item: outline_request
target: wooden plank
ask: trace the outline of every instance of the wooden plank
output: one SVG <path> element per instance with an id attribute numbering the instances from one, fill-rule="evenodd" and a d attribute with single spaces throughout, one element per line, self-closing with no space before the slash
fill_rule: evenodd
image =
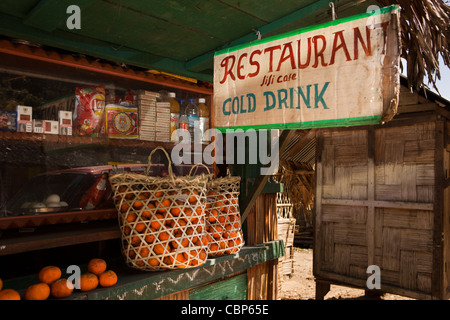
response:
<path id="1" fill-rule="evenodd" d="M 368 182 L 367 192 L 368 200 L 367 215 L 366 232 L 367 250 L 368 266 L 374 264 L 375 256 L 375 207 L 374 203 L 375 199 L 375 145 L 375 131 L 372 127 L 368 131 L 368 159 L 367 176 Z"/>
<path id="2" fill-rule="evenodd" d="M 431 282 L 432 294 L 435 299 L 441 299 L 446 294 L 444 289 L 442 280 L 444 259 L 443 256 L 442 233 L 444 230 L 444 215 L 443 211 L 444 205 L 444 169 L 443 165 L 444 151 L 444 127 L 445 123 L 442 119 L 436 120 L 436 132 L 435 130 L 436 147 L 434 156 L 435 172 L 435 180 L 434 219 L 433 224 L 434 232 L 432 237 L 433 249 L 433 269 Z"/>
<path id="3" fill-rule="evenodd" d="M 52 227 L 42 227 L 31 233 L 23 233 L 16 237 L 3 237 L 0 241 L 0 255 L 5 255 L 31 251 L 67 246 L 76 244 L 87 243 L 120 238 L 120 231 L 117 222 L 112 220 L 103 222 L 92 222 L 88 224 L 82 224 Z"/>
<path id="4" fill-rule="evenodd" d="M 401 105 L 399 105 L 398 109 L 398 113 L 402 114 L 407 113 L 411 113 L 427 111 L 435 111 L 437 106 L 436 103 L 423 103 L 421 104 Z"/>
<path id="5" fill-rule="evenodd" d="M 316 135 L 316 164 L 315 187 L 314 210 L 313 218 L 314 232 L 314 239 L 315 247 L 313 251 L 313 275 L 319 275 L 324 260 L 331 258 L 323 251 L 331 246 L 323 243 L 324 236 L 328 235 L 328 233 L 321 233 L 322 227 L 322 204 L 323 200 L 322 196 L 323 192 L 323 160 L 322 160 L 324 144 L 324 134 L 325 130 L 319 130 Z"/>
<path id="6" fill-rule="evenodd" d="M 219 280 L 219 281 L 212 282 L 194 288 L 190 290 L 188 296 L 189 300 L 247 300 L 247 274 L 243 272 L 242 274 Z"/>
<path id="7" fill-rule="evenodd" d="M 417 105 L 419 102 L 418 96 L 419 98 L 419 96 L 417 92 L 410 92 L 402 91 L 404 92 L 400 92 L 399 101 L 399 106 L 410 105 Z"/>
<path id="8" fill-rule="evenodd" d="M 189 294 L 189 290 L 184 290 L 182 291 L 176 292 L 171 294 L 160 297 L 154 300 L 190 300 Z"/>
<path id="9" fill-rule="evenodd" d="M 329 146 L 322 151 L 323 163 L 323 185 L 334 185 L 335 181 L 335 161 L 334 163 L 335 155 L 335 147 L 333 146 Z"/>
<path id="10" fill-rule="evenodd" d="M 373 201 L 374 207 L 379 208 L 401 208 L 405 209 L 426 210 L 433 210 L 433 203 L 406 202 L 400 201 L 385 201 L 377 200 Z M 368 200 L 355 200 L 343 199 L 345 200 L 337 199 L 323 199 L 322 202 L 323 205 L 328 205 L 351 206 L 355 206 L 359 207 L 368 206 Z"/>

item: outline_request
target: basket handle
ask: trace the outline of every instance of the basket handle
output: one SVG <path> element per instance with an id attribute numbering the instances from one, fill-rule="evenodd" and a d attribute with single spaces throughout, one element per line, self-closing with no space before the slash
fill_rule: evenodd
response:
<path id="1" fill-rule="evenodd" d="M 174 178 L 174 176 L 172 168 L 172 162 L 167 152 L 163 147 L 159 146 L 154 149 L 153 149 L 148 158 L 148 163 L 146 171 L 146 175 L 149 175 L 150 171 L 151 164 L 151 159 L 154 153 L 158 150 L 162 150 L 166 156 L 168 160 L 168 169 L 169 175 L 173 180 Z"/>
<path id="2" fill-rule="evenodd" d="M 195 164 L 191 169 L 189 173 L 189 176 L 191 176 L 194 169 L 195 169 L 194 175 L 195 174 L 199 166 L 201 166 L 205 167 L 208 173 L 209 174 L 210 174 L 210 170 L 209 169 L 206 165 L 202 163 L 197 163 L 199 164 Z"/>

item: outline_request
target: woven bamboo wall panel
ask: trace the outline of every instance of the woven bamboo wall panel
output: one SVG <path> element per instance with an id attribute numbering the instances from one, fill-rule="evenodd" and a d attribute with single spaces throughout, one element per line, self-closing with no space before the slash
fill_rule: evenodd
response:
<path id="1" fill-rule="evenodd" d="M 332 205 L 323 206 L 322 215 L 323 213 L 323 222 L 320 229 L 321 241 L 321 246 L 323 249 L 321 257 L 321 264 L 325 270 L 331 271 L 354 277 L 362 278 L 366 277 L 365 271 L 367 267 L 367 235 L 366 231 L 367 215 L 367 208 L 361 207 L 348 207 Z"/>
<path id="2" fill-rule="evenodd" d="M 375 200 L 381 200 L 424 202 L 433 202 L 434 196 L 433 190 L 434 188 L 435 127 L 433 121 L 424 123 L 407 126 L 379 129 L 375 133 L 375 175 L 376 179 Z"/>
<path id="3" fill-rule="evenodd" d="M 377 250 L 375 250 L 375 264 L 381 267 L 382 273 L 382 283 L 395 286 L 399 286 L 411 290 L 416 290 L 424 292 L 429 292 L 431 288 L 432 258 L 433 240 L 433 211 L 409 210 L 384 208 L 376 210 L 375 243 Z"/>
<path id="4" fill-rule="evenodd" d="M 433 121 L 416 119 L 407 125 L 403 123 L 399 125 L 344 129 L 329 129 L 320 131 L 317 136 L 318 146 L 316 202 L 314 274 L 319 279 L 364 287 L 368 276 L 366 272 L 368 266 L 376 265 L 381 268 L 381 284 L 402 294 L 420 297 L 438 296 L 437 286 L 436 267 L 433 263 L 436 259 L 436 199 L 438 192 L 437 172 L 439 172 L 438 125 Z"/>

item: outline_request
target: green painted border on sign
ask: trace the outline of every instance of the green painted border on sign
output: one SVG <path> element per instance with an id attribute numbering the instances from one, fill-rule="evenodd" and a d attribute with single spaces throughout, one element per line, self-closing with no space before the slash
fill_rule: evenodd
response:
<path id="1" fill-rule="evenodd" d="M 304 122 L 285 123 L 279 124 L 267 124 L 244 126 L 216 127 L 214 128 L 225 134 L 227 130 L 233 130 L 240 129 L 244 130 L 255 129 L 268 129 L 266 130 L 275 129 L 285 130 L 294 129 L 308 129 L 315 128 L 338 127 L 352 126 L 367 125 L 380 124 L 382 117 L 381 115 L 374 115 L 376 116 L 361 117 L 341 119 L 323 120 Z"/>
<path id="2" fill-rule="evenodd" d="M 321 24 L 306 27 L 298 29 L 279 35 L 277 35 L 263 39 L 257 40 L 251 42 L 220 50 L 215 53 L 215 57 L 216 56 L 240 50 L 241 49 L 258 45 L 277 40 L 282 39 L 300 34 L 307 32 L 325 28 L 331 26 L 333 26 L 352 21 L 368 17 L 374 15 L 379 15 L 398 10 L 400 10 L 400 5 L 392 5 L 390 6 L 381 8 L 368 13 L 363 13 L 344 18 L 338 19 Z"/>

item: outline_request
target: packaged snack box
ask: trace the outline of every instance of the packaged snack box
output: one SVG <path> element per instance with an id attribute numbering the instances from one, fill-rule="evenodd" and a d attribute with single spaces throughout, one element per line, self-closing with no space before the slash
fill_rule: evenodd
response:
<path id="1" fill-rule="evenodd" d="M 106 131 L 109 138 L 130 139 L 139 139 L 138 120 L 138 109 L 134 107 L 125 107 L 120 105 L 114 104 L 110 104 L 105 107 L 106 113 Z"/>
<path id="2" fill-rule="evenodd" d="M 59 132 L 59 125 L 58 121 L 46 120 L 45 121 L 45 129 L 44 133 L 47 134 L 58 134 Z"/>
<path id="3" fill-rule="evenodd" d="M 24 106 L 18 105 L 17 108 L 17 131 L 20 132 L 32 132 L 32 107 L 28 106 Z"/>
<path id="4" fill-rule="evenodd" d="M 33 119 L 33 133 L 44 133 L 44 125 L 45 121 L 43 120 L 41 120 Z"/>
<path id="5" fill-rule="evenodd" d="M 67 111 L 61 110 L 58 112 L 59 116 L 59 134 L 62 135 L 72 135 L 72 111 Z"/>
<path id="6" fill-rule="evenodd" d="M 0 110 L 0 131 L 13 131 L 13 132 L 17 131 L 17 112 L 15 111 L 4 110 Z"/>

